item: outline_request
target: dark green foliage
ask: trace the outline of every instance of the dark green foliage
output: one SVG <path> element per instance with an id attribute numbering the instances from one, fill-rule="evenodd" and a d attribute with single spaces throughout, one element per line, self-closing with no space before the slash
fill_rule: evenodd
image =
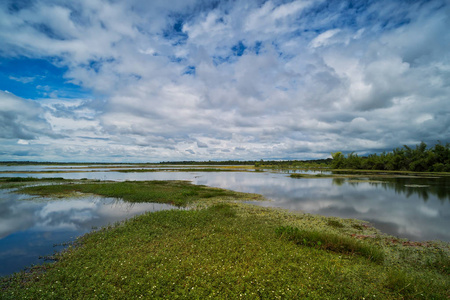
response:
<path id="1" fill-rule="evenodd" d="M 347 254 L 357 254 L 370 259 L 375 262 L 381 263 L 384 259 L 384 255 L 383 251 L 370 244 L 364 243 L 350 237 L 326 232 L 313 230 L 302 230 L 295 227 L 287 226 L 281 226 L 276 229 L 277 234 L 290 240 L 297 244 L 312 247 L 316 247 L 320 249 Z"/>
<path id="2" fill-rule="evenodd" d="M 422 142 L 413 149 L 406 145 L 401 148 L 397 148 L 388 153 L 384 152 L 379 155 L 375 154 L 371 154 L 366 157 L 360 157 L 352 152 L 345 157 L 341 152 L 332 153 L 333 160 L 331 164 L 332 168 L 337 169 L 354 169 L 377 170 L 407 171 L 422 172 L 450 172 L 450 144 L 442 145 L 440 142 L 433 147 L 428 149 L 426 144 Z"/>

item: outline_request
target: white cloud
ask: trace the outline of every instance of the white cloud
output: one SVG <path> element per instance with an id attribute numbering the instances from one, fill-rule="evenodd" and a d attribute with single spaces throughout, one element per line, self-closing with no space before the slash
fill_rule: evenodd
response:
<path id="1" fill-rule="evenodd" d="M 447 53 L 450 46 L 448 5 L 442 1 L 426 1 L 409 5 L 387 1 L 364 3 L 353 10 L 343 2 L 324 5 L 324 1 L 292 1 L 288 3 L 248 1 L 241 2 L 225 1 L 212 5 L 194 1 L 159 2 L 155 1 L 88 1 L 70 2 L 60 0 L 36 2 L 15 12 L 8 8 L 12 2 L 0 4 L 1 40 L 0 55 L 6 59 L 22 56 L 53 61 L 57 66 L 68 68 L 63 78 L 91 92 L 90 99 L 57 99 L 57 92 L 52 94 L 55 99 L 30 101 L 2 92 L 2 117 L 17 120 L 11 123 L 4 121 L 3 138 L 8 152 L 28 147 L 16 141 L 34 139 L 34 149 L 45 150 L 49 158 L 67 157 L 107 159 L 178 160 L 187 156 L 197 159 L 237 158 L 241 159 L 327 157 L 330 152 L 340 150 L 372 151 L 393 148 L 406 143 L 447 141 L 449 134 L 450 63 Z M 34 82 L 32 76 L 8 75 L 11 80 L 26 83 Z M 39 88 L 53 91 L 52 82 Z M 7 141 L 14 138 L 16 148 Z"/>
<path id="2" fill-rule="evenodd" d="M 33 77 L 19 77 L 9 76 L 8 78 L 12 80 L 17 81 L 23 83 L 29 83 L 34 81 L 36 79 Z"/>
<path id="3" fill-rule="evenodd" d="M 330 40 L 331 38 L 341 31 L 341 29 L 332 29 L 330 30 L 329 30 L 320 34 L 316 37 L 310 42 L 310 47 L 315 48 L 323 46 L 327 46 L 331 44 L 332 43 Z"/>
<path id="4" fill-rule="evenodd" d="M 28 145 L 29 143 L 29 141 L 20 139 L 17 141 L 17 144 L 24 145 Z"/>
<path id="5" fill-rule="evenodd" d="M 55 136 L 51 130 L 49 124 L 45 119 L 43 115 L 44 113 L 43 109 L 35 102 L 17 97 L 8 92 L 0 91 L 0 138 L 9 139 L 29 140 L 38 138 L 41 136 Z"/>

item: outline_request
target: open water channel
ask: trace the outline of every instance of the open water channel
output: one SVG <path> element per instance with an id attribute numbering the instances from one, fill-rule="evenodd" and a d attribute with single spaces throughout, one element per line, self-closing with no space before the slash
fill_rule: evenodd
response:
<path id="1" fill-rule="evenodd" d="M 54 173 L 3 173 L 1 172 L 17 170 L 17 167 L 1 167 L 0 177 L 62 177 L 68 179 L 133 180 L 188 180 L 194 183 L 244 192 L 263 194 L 269 201 L 254 202 L 255 205 L 278 207 L 315 214 L 345 218 L 353 218 L 367 221 L 383 232 L 391 235 L 416 241 L 439 240 L 450 242 L 450 177 L 422 178 L 369 178 L 363 175 L 358 178 L 291 178 L 288 174 L 281 172 L 182 172 L 173 171 L 128 173 L 86 169 L 86 172 Z M 63 245 L 94 229 L 126 219 L 144 212 L 175 208 L 168 205 L 151 203 L 133 204 L 125 203 L 118 199 L 100 197 L 78 198 L 54 200 L 32 197 L 13 193 L 9 190 L 0 190 L 0 276 L 11 274 L 33 264 L 43 263 L 42 258 L 62 249 Z M 46 166 L 33 166 L 32 171 L 48 170 Z"/>

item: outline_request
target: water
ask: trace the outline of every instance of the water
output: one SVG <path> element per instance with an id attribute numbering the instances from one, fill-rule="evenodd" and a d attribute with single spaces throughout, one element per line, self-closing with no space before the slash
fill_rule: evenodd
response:
<path id="1" fill-rule="evenodd" d="M 125 173 L 101 171 L 97 172 L 67 173 L 14 174 L 0 173 L 0 176 L 43 177 L 63 177 L 69 179 L 79 179 L 83 178 L 107 180 L 189 180 L 194 183 L 246 192 L 262 194 L 271 201 L 254 202 L 255 205 L 278 207 L 322 215 L 361 219 L 369 222 L 382 231 L 392 235 L 417 241 L 438 239 L 450 243 L 450 178 L 378 178 L 374 180 L 364 177 L 356 179 L 308 178 L 294 179 L 283 173 L 256 172 L 170 172 Z M 39 263 L 39 256 L 51 255 L 58 247 L 52 247 L 56 243 L 66 242 L 97 227 L 149 210 L 166 209 L 154 204 L 140 204 L 130 205 L 114 199 L 101 198 L 73 199 L 53 201 L 24 201 L 24 196 L 1 191 L 0 196 L 0 275 L 12 273 L 4 267 L 10 262 L 14 265 L 23 262 L 18 271 L 31 263 Z"/>
<path id="2" fill-rule="evenodd" d="M 40 256 L 47 257 L 64 248 L 61 244 L 73 241 L 79 236 L 98 228 L 117 222 L 148 211 L 155 211 L 175 208 L 169 205 L 152 203 L 126 203 L 116 199 L 99 197 L 67 198 L 59 200 L 41 199 L 32 199 L 28 196 L 12 193 L 8 190 L 0 190 L 0 277 L 23 269 L 28 266 L 39 264 L 44 261 Z"/>

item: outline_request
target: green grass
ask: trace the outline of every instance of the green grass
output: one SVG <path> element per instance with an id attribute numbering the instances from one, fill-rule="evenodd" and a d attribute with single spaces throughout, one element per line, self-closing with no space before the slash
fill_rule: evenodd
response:
<path id="1" fill-rule="evenodd" d="M 255 200 L 263 198 L 258 195 L 240 193 L 226 190 L 198 185 L 193 185 L 186 181 L 126 181 L 124 182 L 109 182 L 87 183 L 70 184 L 33 186 L 20 189 L 16 192 L 40 196 L 51 196 L 62 197 L 76 193 L 89 193 L 109 197 L 120 198 L 128 202 L 151 202 L 166 203 L 178 206 L 185 206 L 195 200 L 205 199 L 219 197 L 244 198 L 247 200 Z"/>
<path id="2" fill-rule="evenodd" d="M 219 168 L 173 168 L 169 169 L 132 169 L 116 170 L 112 170 L 116 172 L 126 173 L 130 173 L 149 172 L 237 172 L 235 171 L 243 172 L 243 170 L 241 169 Z"/>
<path id="3" fill-rule="evenodd" d="M 148 213 L 83 236 L 72 246 L 58 255 L 57 262 L 34 268 L 29 272 L 22 272 L 0 280 L 1 299 L 136 299 L 182 298 L 195 299 L 235 299 L 239 298 L 264 299 L 448 299 L 450 282 L 446 266 L 449 248 L 447 244 L 429 243 L 412 247 L 406 247 L 357 220 L 329 218 L 243 204 L 235 201 L 256 196 L 192 185 L 185 182 L 141 182 L 109 183 L 103 182 L 98 184 L 74 184 L 72 189 L 63 192 L 83 190 L 102 195 L 108 190 L 120 190 L 119 194 L 132 194 L 137 191 L 156 189 L 160 193 L 189 198 L 190 210 L 177 210 Z M 371 237 L 361 242 L 357 236 Z M 378 252 L 382 259 L 375 259 L 374 252 Z M 365 246 L 371 254 L 365 254 Z M 134 200 L 147 198 L 140 196 Z"/>
<path id="4" fill-rule="evenodd" d="M 363 242 L 362 242 L 350 237 L 334 233 L 330 233 L 317 230 L 302 230 L 298 228 L 290 226 L 281 226 L 276 229 L 277 234 L 299 245 L 303 245 L 311 247 L 315 247 L 320 249 L 333 251 L 338 253 L 349 254 L 357 254 L 379 263 L 384 262 L 384 252 L 379 248 L 373 245 Z"/>
<path id="5" fill-rule="evenodd" d="M 322 178 L 337 177 L 331 174 L 320 174 L 322 173 L 314 174 L 309 174 L 295 173 L 290 175 L 291 178 Z"/>
<path id="6" fill-rule="evenodd" d="M 0 178 L 0 189 L 4 189 L 17 188 L 25 186 L 30 184 L 39 183 L 39 184 L 46 183 L 55 182 L 60 183 L 64 181 L 65 181 L 65 179 L 60 177 L 40 178 L 28 177 L 2 177 L 4 178 Z"/>

